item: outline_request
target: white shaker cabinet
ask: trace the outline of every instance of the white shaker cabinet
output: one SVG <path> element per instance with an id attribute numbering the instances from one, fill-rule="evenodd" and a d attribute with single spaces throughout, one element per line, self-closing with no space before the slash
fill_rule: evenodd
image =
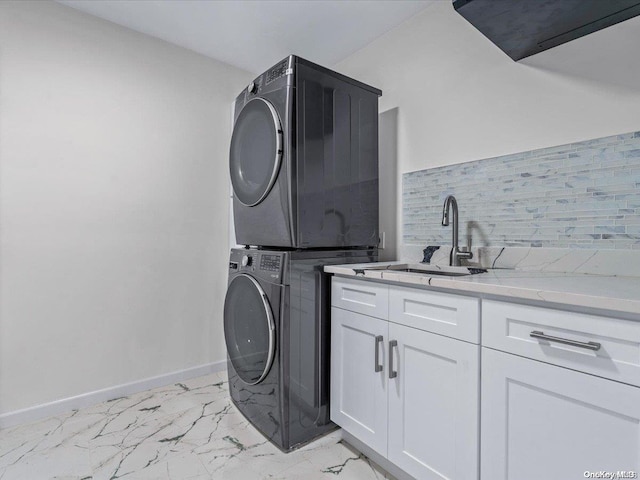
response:
<path id="1" fill-rule="evenodd" d="M 331 392 L 331 419 L 349 433 L 408 474 L 418 479 L 432 480 L 441 479 L 477 480 L 479 469 L 479 345 L 431 332 L 430 328 L 441 329 L 445 321 L 452 326 L 451 318 L 455 318 L 455 326 L 448 327 L 452 332 L 477 331 L 479 319 L 479 307 L 477 299 L 350 279 L 334 278 L 332 287 Z"/>
<path id="2" fill-rule="evenodd" d="M 481 479 L 486 480 L 560 480 L 585 478 L 585 472 L 599 472 L 640 471 L 640 388 L 486 348 L 482 348 L 482 398 Z"/>
<path id="3" fill-rule="evenodd" d="M 618 478 L 637 478 L 640 473 L 640 321 L 606 316 L 600 312 L 574 311 L 381 283 L 334 277 L 332 292 L 332 326 L 331 407 L 333 420 L 391 466 L 419 480 L 461 479 L 476 480 L 562 480 L 584 478 L 611 471 Z"/>
<path id="4" fill-rule="evenodd" d="M 421 479 L 478 479 L 479 393 L 479 346 L 447 337 L 396 324 L 389 323 L 389 338 L 398 343 L 389 352 L 389 369 L 394 378 L 389 380 L 389 404 L 388 459 L 414 477 Z"/>
<path id="5" fill-rule="evenodd" d="M 383 365 L 386 355 L 384 347 L 388 340 L 388 322 L 368 316 L 332 307 L 331 368 L 331 419 L 360 440 L 382 455 L 386 455 L 387 443 L 387 373 Z"/>
<path id="6" fill-rule="evenodd" d="M 482 388 L 481 479 L 486 480 L 517 480 L 585 478 L 585 472 L 640 472 L 640 387 L 640 323 L 623 319 L 492 300 L 482 300 Z"/>

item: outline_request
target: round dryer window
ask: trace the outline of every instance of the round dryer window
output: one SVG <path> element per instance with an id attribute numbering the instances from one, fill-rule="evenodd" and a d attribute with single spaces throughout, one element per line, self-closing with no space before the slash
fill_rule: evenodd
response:
<path id="1" fill-rule="evenodd" d="M 275 327 L 271 310 L 266 294 L 257 281 L 247 274 L 240 274 L 230 282 L 226 295 L 224 309 L 224 329 L 226 345 L 230 361 L 238 375 L 245 383 L 253 385 L 261 382 L 268 373 L 274 358 L 275 350 Z"/>
<path id="2" fill-rule="evenodd" d="M 254 206 L 261 202 L 267 195 L 275 182 L 282 158 L 282 130 L 278 116 L 273 106 L 267 101 L 261 98 L 254 98 L 247 103 L 238 116 L 234 126 L 231 142 L 230 153 L 230 173 L 234 194 L 241 203 L 247 206 Z"/>

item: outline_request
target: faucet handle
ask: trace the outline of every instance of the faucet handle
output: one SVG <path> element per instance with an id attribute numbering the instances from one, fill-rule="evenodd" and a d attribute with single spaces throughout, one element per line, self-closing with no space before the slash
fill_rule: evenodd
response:
<path id="1" fill-rule="evenodd" d="M 472 244 L 472 240 L 470 236 L 468 236 L 467 239 L 467 244 L 466 246 L 462 246 L 458 248 L 458 251 L 464 253 L 469 253 L 471 252 Z"/>

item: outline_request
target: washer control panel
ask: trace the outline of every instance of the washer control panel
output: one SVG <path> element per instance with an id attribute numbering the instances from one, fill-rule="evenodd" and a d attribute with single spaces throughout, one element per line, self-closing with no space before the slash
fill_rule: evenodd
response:
<path id="1" fill-rule="evenodd" d="M 261 279 L 276 283 L 280 281 L 284 275 L 283 270 L 286 266 L 286 254 L 281 252 L 269 251 L 262 251 L 255 249 L 249 249 L 235 248 L 231 250 L 229 265 L 229 274 L 248 274 L 257 279 Z"/>
<path id="2" fill-rule="evenodd" d="M 279 272 L 281 267 L 281 257 L 278 255 L 273 255 L 263 254 L 260 259 L 260 269 L 266 271 Z"/>

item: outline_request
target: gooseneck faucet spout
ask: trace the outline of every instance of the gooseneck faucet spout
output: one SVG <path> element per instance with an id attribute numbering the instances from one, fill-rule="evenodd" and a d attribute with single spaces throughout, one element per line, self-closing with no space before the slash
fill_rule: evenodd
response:
<path id="1" fill-rule="evenodd" d="M 452 247 L 450 259 L 450 266 L 460 266 L 460 262 L 461 258 L 468 259 L 472 258 L 472 253 L 469 251 L 462 251 L 458 245 L 458 207 L 456 199 L 453 195 L 448 195 L 444 201 L 442 223 L 443 226 L 448 226 L 450 223 L 449 219 L 451 210 L 452 222 Z"/>

